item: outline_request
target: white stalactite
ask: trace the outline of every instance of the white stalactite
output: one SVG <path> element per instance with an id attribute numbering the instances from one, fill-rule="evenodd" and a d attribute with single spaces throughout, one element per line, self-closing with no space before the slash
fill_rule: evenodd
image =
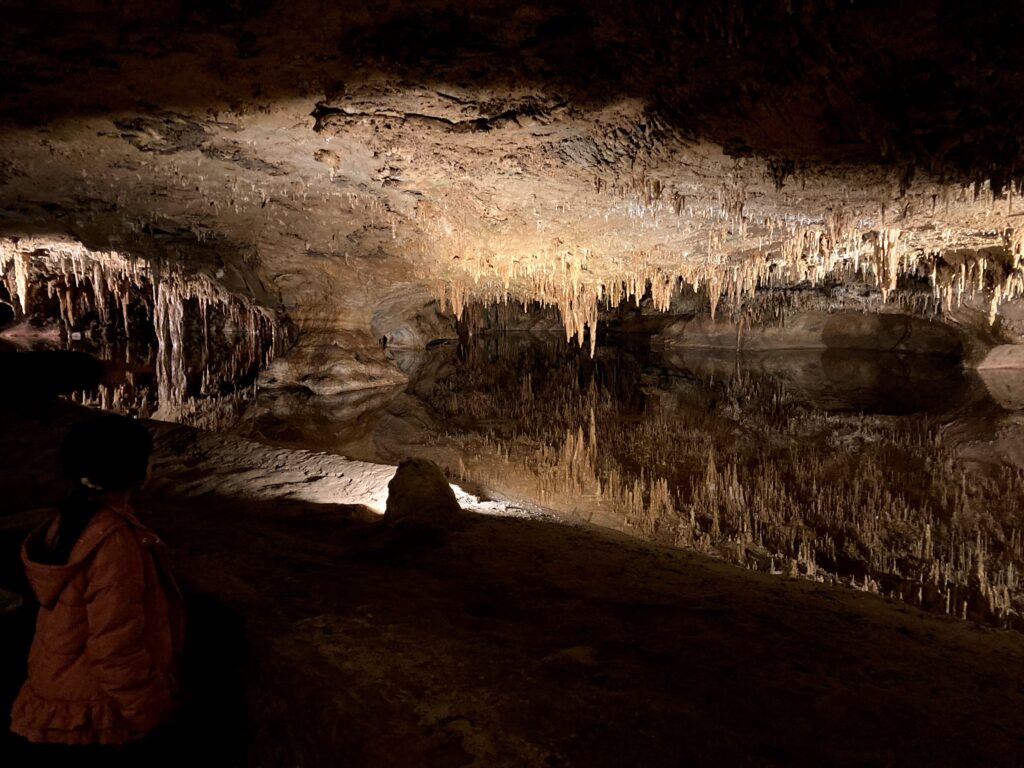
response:
<path id="1" fill-rule="evenodd" d="M 217 374 L 237 378 L 259 364 L 266 365 L 282 350 L 283 335 L 277 332 L 275 312 L 244 297 L 232 294 L 205 274 L 188 274 L 174 265 L 155 265 L 114 251 L 92 252 L 76 242 L 24 239 L 17 242 L 0 239 L 0 277 L 13 286 L 23 313 L 29 312 L 30 286 L 34 278 L 45 282 L 49 296 L 58 298 L 60 318 L 69 336 L 85 313 L 94 310 L 103 325 L 120 319 L 127 337 L 130 333 L 130 303 L 147 288 L 151 289 L 152 317 L 157 344 L 156 377 L 160 417 L 174 419 L 185 413 L 195 413 L 195 408 L 187 405 L 186 307 L 193 301 L 198 307 L 203 330 L 203 363 L 210 364 L 210 314 L 214 308 L 240 332 L 240 341 L 231 344 L 229 360 Z M 95 404 L 107 407 L 128 396 L 124 393 L 103 391 Z"/>

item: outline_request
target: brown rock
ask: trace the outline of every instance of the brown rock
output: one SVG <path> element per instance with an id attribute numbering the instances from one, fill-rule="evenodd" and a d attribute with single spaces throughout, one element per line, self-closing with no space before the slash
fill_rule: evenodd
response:
<path id="1" fill-rule="evenodd" d="M 425 459 L 414 458 L 403 461 L 389 485 L 389 494 L 384 518 L 386 522 L 393 523 L 407 519 L 430 523 L 445 527 L 458 522 L 464 514 L 449 483 L 437 465 Z"/>

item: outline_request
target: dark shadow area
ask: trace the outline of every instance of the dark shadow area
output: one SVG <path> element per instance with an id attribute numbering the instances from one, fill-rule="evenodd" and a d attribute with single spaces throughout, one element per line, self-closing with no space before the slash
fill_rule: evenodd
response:
<path id="1" fill-rule="evenodd" d="M 796 350 L 733 352 L 726 350 L 669 350 L 659 356 L 662 365 L 669 369 L 693 376 L 704 382 L 725 381 L 737 376 L 762 377 L 779 382 L 792 400 L 829 412 L 855 412 L 886 415 L 902 415 L 951 412 L 960 407 L 970 393 L 970 381 L 958 361 L 925 355 L 873 352 L 851 349 Z"/>
<path id="2" fill-rule="evenodd" d="M 39 350 L 0 355 L 0 398 L 10 407 L 27 402 L 43 401 L 58 395 L 97 388 L 102 378 L 104 370 L 103 363 L 92 355 L 82 352 L 59 350 Z"/>
<path id="3" fill-rule="evenodd" d="M 152 742 L 131 752 L 137 765 L 149 767 L 192 765 L 233 767 L 244 765 L 246 734 L 246 693 L 245 682 L 246 646 L 242 620 L 217 598 L 194 589 L 184 589 L 188 626 L 182 672 L 184 696 L 183 706 L 173 722 L 156 733 Z M 2 528 L 5 521 L 0 517 L 0 586 L 25 596 L 25 605 L 11 613 L 0 615 L 0 657 L 6 661 L 0 667 L 0 753 L 6 766 L 13 768 L 48 765 L 54 754 L 49 748 L 33 745 L 9 731 L 11 705 L 26 676 L 26 664 L 38 606 L 24 577 L 19 552 L 24 530 Z"/>
<path id="4" fill-rule="evenodd" d="M 543 89 L 581 106 L 606 104 L 624 97 L 645 97 L 661 118 L 643 127 L 643 137 L 672 132 L 717 141 L 739 157 L 753 152 L 789 159 L 774 164 L 778 185 L 804 161 L 882 162 L 908 181 L 916 169 L 969 181 L 990 176 L 998 195 L 1024 160 L 1019 140 L 1024 88 L 1016 40 L 1019 5 L 951 4 L 933 0 L 888 4 L 650 2 L 637 7 L 606 1 L 583 3 L 570 0 L 529 7 L 497 0 L 467 6 L 458 2 L 397 3 L 368 12 L 353 6 L 321 1 L 199 4 L 163 1 L 123 7 L 63 2 L 6 4 L 0 58 L 10 83 L 0 118 L 15 124 L 37 125 L 59 117 L 127 112 L 140 117 L 119 119 L 117 128 L 144 151 L 164 153 L 200 148 L 206 137 L 203 122 L 175 110 L 241 108 L 296 97 L 308 97 L 310 110 L 322 118 L 344 94 L 354 74 L 367 67 L 399 81 L 506 89 L 512 84 Z M 542 107 L 529 101 L 506 112 L 468 121 L 452 129 L 487 132 L 507 121 L 535 115 Z M 153 126 L 164 138 L 152 145 Z"/>
<path id="5" fill-rule="evenodd" d="M 187 588 L 185 594 L 188 623 L 183 671 L 183 688 L 185 696 L 182 710 L 172 727 L 176 737 L 177 749 L 172 762 L 179 765 L 183 759 L 195 765 L 208 764 L 231 768 L 242 765 L 248 738 L 246 716 L 246 673 L 247 655 L 243 620 L 215 596 Z"/>

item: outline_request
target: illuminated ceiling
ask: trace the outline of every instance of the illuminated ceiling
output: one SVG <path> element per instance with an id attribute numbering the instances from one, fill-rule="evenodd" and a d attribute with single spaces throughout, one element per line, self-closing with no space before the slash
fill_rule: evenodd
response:
<path id="1" fill-rule="evenodd" d="M 861 279 L 889 298 L 901 277 L 951 310 L 967 302 L 990 320 L 1022 290 L 1019 192 L 1024 96 L 1012 26 L 994 10 L 918 2 L 894 8 L 842 3 L 766 3 L 749 12 L 728 4 L 651 3 L 627 10 L 614 3 L 386 3 L 371 10 L 324 2 L 252 4 L 147 3 L 143 9 L 46 12 L 27 8 L 0 32 L 0 58 L 14 85 L 0 106 L 0 234 L 9 238 L 57 237 L 203 272 L 263 304 L 283 306 L 310 338 L 340 338 L 342 346 L 372 346 L 368 322 L 381 297 L 397 284 L 442 300 L 458 314 L 469 300 L 540 300 L 558 306 L 568 333 L 579 334 L 596 320 L 599 304 L 650 290 L 655 307 L 667 308 L 680 283 L 706 293 L 709 309 L 735 308 L 757 288 Z"/>

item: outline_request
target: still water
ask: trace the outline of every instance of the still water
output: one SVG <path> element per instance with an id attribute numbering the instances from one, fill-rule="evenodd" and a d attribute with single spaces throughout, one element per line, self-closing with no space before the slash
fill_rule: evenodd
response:
<path id="1" fill-rule="evenodd" d="M 658 350 L 622 343 L 600 346 L 594 358 L 555 335 L 508 334 L 482 336 L 395 358 L 411 377 L 406 388 L 333 397 L 263 392 L 234 430 L 263 440 L 393 463 L 410 454 L 433 459 L 454 479 L 477 492 L 531 502 L 567 518 L 613 527 L 659 543 L 699 550 L 754 569 L 841 583 L 901 599 L 929 610 L 1017 628 L 1024 601 L 1018 573 L 1024 564 L 1020 527 L 1024 500 L 1024 472 L 1015 460 L 1024 441 L 1024 420 L 1015 400 L 953 361 L 933 357 L 836 350 L 738 354 L 727 352 Z"/>
<path id="2" fill-rule="evenodd" d="M 324 398 L 305 392 L 258 392 L 251 387 L 259 359 L 196 330 L 179 367 L 184 373 L 173 418 L 281 445 L 331 452 L 362 460 L 395 463 L 408 456 L 429 457 L 468 490 L 494 498 L 530 503 L 568 519 L 611 527 L 662 544 L 698 550 L 752 569 L 846 584 L 903 600 L 926 609 L 1020 630 L 1024 596 L 1019 574 L 1024 565 L 1021 524 L 1024 507 L 1024 386 L 1015 372 L 997 372 L 984 379 L 946 358 L 833 349 L 749 354 L 702 350 L 656 349 L 622 340 L 600 345 L 593 357 L 557 334 L 495 333 L 419 351 L 393 350 L 394 362 L 410 375 L 407 386 Z M 164 411 L 157 365 L 161 351 L 151 338 L 137 336 L 130 344 L 70 344 L 106 361 L 99 386 L 70 389 L 75 400 L 143 416 Z M 225 322 L 216 337 L 231 340 L 234 328 Z M 35 349 L 57 344 L 44 338 Z"/>

